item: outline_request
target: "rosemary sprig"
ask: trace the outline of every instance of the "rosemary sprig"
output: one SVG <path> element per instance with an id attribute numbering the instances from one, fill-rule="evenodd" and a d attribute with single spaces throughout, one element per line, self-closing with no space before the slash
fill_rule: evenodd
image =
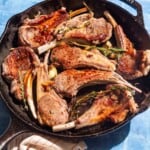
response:
<path id="1" fill-rule="evenodd" d="M 89 99 L 94 98 L 96 98 L 94 97 L 98 94 L 97 93 L 96 91 L 93 91 L 89 93 L 76 100 L 76 102 L 74 106 L 74 108 L 76 108 L 80 106 L 81 104 L 87 102 Z"/>
<path id="2" fill-rule="evenodd" d="M 78 97 L 72 106 L 70 114 L 70 118 L 72 119 L 73 117 L 73 119 L 78 117 L 79 114 L 78 109 L 81 105 L 82 107 L 82 104 L 87 102 L 92 99 L 93 99 L 97 96 L 98 92 L 94 91 L 91 92 L 85 95 L 80 97 L 79 99 Z"/>
<path id="3" fill-rule="evenodd" d="M 111 47 L 107 48 L 109 47 L 102 47 L 94 45 L 91 45 L 78 43 L 74 41 L 69 41 L 69 43 L 74 45 L 77 46 L 81 47 L 87 50 L 97 49 L 98 50 L 105 56 L 108 57 L 112 55 L 112 54 L 117 55 L 118 55 L 118 56 L 124 52 L 126 52 L 124 50 L 120 48 Z"/>

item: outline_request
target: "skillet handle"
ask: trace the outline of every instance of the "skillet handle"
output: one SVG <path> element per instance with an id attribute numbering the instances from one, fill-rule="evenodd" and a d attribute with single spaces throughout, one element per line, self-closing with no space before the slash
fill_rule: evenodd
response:
<path id="1" fill-rule="evenodd" d="M 135 16 L 133 16 L 135 21 L 139 23 L 140 25 L 144 27 L 144 23 L 143 12 L 141 4 L 134 0 L 119 0 L 123 2 L 124 2 L 129 5 L 135 9 L 136 9 L 137 13 L 137 15 Z"/>
<path id="2" fill-rule="evenodd" d="M 3 146 L 4 148 L 4 145 L 12 139 L 12 138 L 25 131 L 28 131 L 29 129 L 30 128 L 26 126 L 28 125 L 26 125 L 20 120 L 18 120 L 11 112 L 10 116 L 11 114 L 11 119 L 9 125 L 8 124 L 8 129 L 4 132 L 2 136 L 0 136 L 0 148 L 1 150 Z"/>

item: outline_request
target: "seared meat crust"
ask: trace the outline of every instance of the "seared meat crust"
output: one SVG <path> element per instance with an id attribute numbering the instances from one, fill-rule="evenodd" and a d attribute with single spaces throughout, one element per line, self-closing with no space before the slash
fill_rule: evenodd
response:
<path id="1" fill-rule="evenodd" d="M 90 15 L 92 14 L 84 14 L 77 16 L 68 21 L 64 22 L 57 27 L 55 31 L 55 35 L 56 35 L 58 40 L 63 39 L 68 39 L 73 38 L 77 40 L 81 39 L 88 42 L 96 44 L 99 44 L 105 42 L 110 39 L 110 38 L 112 34 L 112 28 L 111 24 L 107 22 L 104 18 L 95 18 Z"/>
<path id="2" fill-rule="evenodd" d="M 64 44 L 65 45 L 61 45 L 53 49 L 52 53 L 51 54 L 51 60 L 52 62 L 60 65 L 63 66 L 64 69 L 81 68 L 86 67 L 90 67 L 102 70 L 113 71 L 115 70 L 115 65 L 107 58 L 98 51 L 93 49 L 94 50 L 89 51 L 80 49 L 81 48 L 73 47 L 72 47 L 68 45 Z"/>
<path id="3" fill-rule="evenodd" d="M 42 15 L 38 16 L 34 19 L 27 19 L 23 22 L 25 23 L 19 28 L 18 36 L 19 34 L 19 39 L 22 45 L 24 45 L 32 47 L 32 48 L 36 48 L 46 43 L 46 42 L 50 42 L 53 38 L 53 34 L 55 27 L 61 23 L 68 18 L 68 15 L 64 8 L 59 10 L 54 12 L 53 12 L 50 14 L 46 15 Z"/>
<path id="4" fill-rule="evenodd" d="M 59 96 L 58 96 L 54 90 L 50 90 L 50 91 L 39 99 L 37 104 L 38 114 L 38 118 L 40 123 L 44 125 L 52 126 L 60 124 L 63 124 L 67 122 L 68 120 L 69 115 L 68 113 L 68 109 L 67 102 Z"/>
<path id="5" fill-rule="evenodd" d="M 9 54 L 4 60 L 3 64 L 2 65 L 2 70 L 3 70 L 2 74 L 4 77 L 6 79 L 11 82 L 10 92 L 19 100 L 22 100 L 22 94 L 21 89 L 23 80 L 25 73 L 29 70 L 34 68 L 39 65 L 40 61 L 38 57 L 30 47 L 27 47 L 23 46 L 21 47 L 13 48 Z M 20 81 L 21 79 L 22 81 Z"/>
<path id="6" fill-rule="evenodd" d="M 51 126 L 59 124 L 63 124 L 67 122 L 68 120 L 69 115 L 68 112 L 68 107 L 67 102 L 63 99 L 55 92 L 51 86 L 49 87 L 44 87 L 44 83 L 48 82 L 49 80 L 47 66 L 46 66 L 43 64 L 41 64 L 37 69 L 37 91 L 36 95 L 37 99 L 37 111 L 38 119 L 40 123 L 40 124 L 44 125 Z"/>
<path id="7" fill-rule="evenodd" d="M 10 80 L 14 80 L 14 79 L 18 80 L 19 78 L 19 72 L 25 72 L 30 69 L 34 68 L 35 66 L 39 64 L 39 62 L 40 62 L 38 57 L 30 47 L 20 46 L 22 47 L 13 48 L 9 54 L 4 60 L 3 65 L 2 63 L 3 70 L 2 74 L 6 79 Z"/>
<path id="8" fill-rule="evenodd" d="M 77 92 L 83 87 L 91 85 L 100 84 L 117 83 L 123 84 L 127 85 L 131 87 L 131 85 L 117 74 L 118 73 L 108 71 L 92 70 L 94 69 L 88 70 L 80 70 L 70 69 L 72 70 L 67 70 L 61 73 L 56 77 L 54 81 L 54 85 L 53 85 L 57 92 L 63 95 L 70 97 L 76 96 Z"/>
<path id="9" fill-rule="evenodd" d="M 90 126 L 95 124 L 100 123 L 107 120 L 108 119 L 112 120 L 114 123 L 118 123 L 124 120 L 126 117 L 129 111 L 133 113 L 136 113 L 138 109 L 138 105 L 136 104 L 132 95 L 131 91 L 128 91 L 127 88 L 121 85 L 109 85 L 103 93 L 103 91 L 99 93 L 92 105 L 85 113 L 78 118 L 76 124 L 76 128 L 81 128 L 86 126 Z"/>
<path id="10" fill-rule="evenodd" d="M 128 54 L 125 54 L 121 56 L 118 62 L 117 71 L 120 75 L 121 75 L 126 79 L 131 80 L 136 79 L 140 77 L 148 75 L 150 70 L 150 50 L 140 51 L 141 50 L 137 51 L 135 56 L 132 56 Z"/>

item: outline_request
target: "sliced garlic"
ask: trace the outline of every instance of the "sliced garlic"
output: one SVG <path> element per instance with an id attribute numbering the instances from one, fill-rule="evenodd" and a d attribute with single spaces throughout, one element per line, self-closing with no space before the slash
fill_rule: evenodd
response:
<path id="1" fill-rule="evenodd" d="M 57 74 L 57 70 L 55 66 L 54 65 L 50 65 L 48 69 L 49 80 L 50 79 L 52 79 L 56 77 L 58 73 Z"/>

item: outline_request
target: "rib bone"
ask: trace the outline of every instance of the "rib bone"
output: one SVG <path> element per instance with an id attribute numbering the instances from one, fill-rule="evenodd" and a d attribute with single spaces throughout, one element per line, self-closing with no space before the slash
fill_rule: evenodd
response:
<path id="1" fill-rule="evenodd" d="M 91 85 L 100 84 L 116 83 L 124 85 L 133 89 L 139 92 L 143 92 L 141 90 L 135 87 L 128 82 L 124 79 L 118 74 L 114 72 L 105 71 L 95 70 L 77 70 L 73 69 L 71 70 L 67 70 L 61 73 L 55 78 L 54 85 L 53 85 L 57 91 L 59 93 L 66 96 L 71 97 L 76 96 L 77 92 L 83 87 Z"/>
<path id="2" fill-rule="evenodd" d="M 117 23 L 115 20 L 108 11 L 105 11 L 104 14 L 105 16 L 109 21 L 112 25 L 114 29 L 115 36 L 117 44 L 118 47 L 123 49 L 124 50 L 129 54 L 132 56 L 135 56 L 136 52 L 136 51 L 133 46 L 132 42 L 129 40 L 124 32 L 122 27 L 118 24 Z"/>

